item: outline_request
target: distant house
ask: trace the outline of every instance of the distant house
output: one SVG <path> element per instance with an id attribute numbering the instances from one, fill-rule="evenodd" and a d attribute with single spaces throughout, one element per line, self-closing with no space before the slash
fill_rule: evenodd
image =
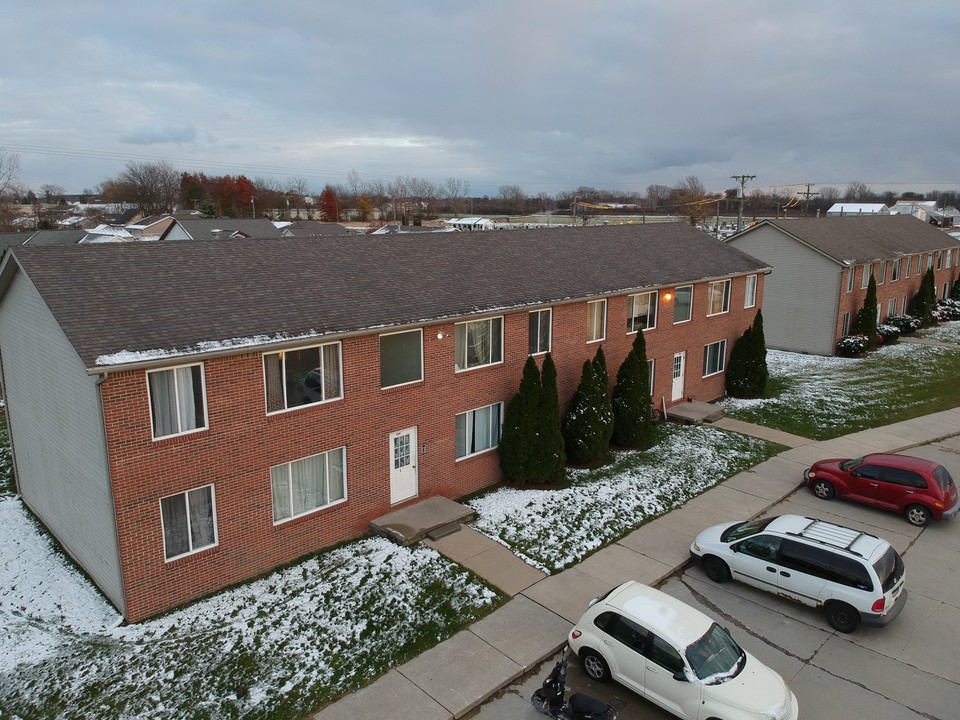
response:
<path id="1" fill-rule="evenodd" d="M 446 227 L 415 225 L 387 224 L 375 229 L 370 234 L 374 235 L 397 234 L 425 234 L 448 233 L 455 232 L 455 229 L 451 227 Z"/>
<path id="2" fill-rule="evenodd" d="M 827 217 L 838 217 L 872 215 L 886 215 L 890 214 L 890 209 L 883 203 L 859 203 L 842 202 L 836 203 L 827 210 Z"/>
<path id="3" fill-rule="evenodd" d="M 302 221 L 280 223 L 275 221 L 272 223 L 279 229 L 281 237 L 320 237 L 350 234 L 351 231 L 345 226 L 341 224 L 332 222 L 324 222 L 309 220 L 300 220 Z"/>
<path id="4" fill-rule="evenodd" d="M 925 222 L 941 227 L 953 227 L 956 214 L 956 208 L 938 208 L 936 201 L 897 201 L 890 209 L 891 214 L 909 214 Z"/>
<path id="5" fill-rule="evenodd" d="M 488 231 L 494 229 L 494 222 L 488 218 L 478 217 L 461 217 L 444 221 L 451 226 L 458 230 L 475 231 Z"/>
<path id="6" fill-rule="evenodd" d="M 774 267 L 773 272 L 767 280 L 763 307 L 765 339 L 769 347 L 799 352 L 832 355 L 840 338 L 849 333 L 851 325 L 864 301 L 871 274 L 876 278 L 878 297 L 878 320 L 907 312 L 927 268 L 933 268 L 938 297 L 946 295 L 958 274 L 960 243 L 948 234 L 909 215 L 899 215 L 762 221 L 725 241 Z"/>
<path id="7" fill-rule="evenodd" d="M 457 242 L 431 234 L 313 238 L 223 239 L 204 242 L 140 242 L 52 247 L 11 246 L 0 264 L 0 356 L 17 487 L 24 502 L 129 621 L 138 621 L 242 581 L 325 547 L 367 533 L 372 518 L 430 496 L 461 497 L 501 480 L 496 450 L 505 405 L 516 393 L 528 355 L 540 362 L 549 351 L 556 362 L 561 405 L 567 406 L 585 363 L 602 346 L 613 378 L 640 331 L 645 337 L 656 407 L 723 396 L 729 351 L 760 310 L 768 265 L 683 223 L 657 224 L 486 233 L 482 242 Z"/>

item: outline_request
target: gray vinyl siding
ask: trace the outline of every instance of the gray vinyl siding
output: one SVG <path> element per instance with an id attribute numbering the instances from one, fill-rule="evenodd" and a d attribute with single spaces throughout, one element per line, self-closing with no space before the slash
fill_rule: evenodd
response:
<path id="1" fill-rule="evenodd" d="M 834 355 L 841 279 L 843 268 L 833 260 L 771 227 L 763 227 L 730 241 L 731 245 L 773 267 L 773 272 L 764 280 L 763 310 L 765 343 L 771 348 L 823 355 Z"/>
<path id="2" fill-rule="evenodd" d="M 125 607 L 112 492 L 110 486 L 97 378 L 87 375 L 83 365 L 29 278 L 16 272 L 0 306 L 0 349 L 4 378 L 15 378 L 15 382 L 5 382 L 8 420 L 14 454 L 19 491 L 26 505 L 34 512 L 65 549 L 123 613 Z"/>

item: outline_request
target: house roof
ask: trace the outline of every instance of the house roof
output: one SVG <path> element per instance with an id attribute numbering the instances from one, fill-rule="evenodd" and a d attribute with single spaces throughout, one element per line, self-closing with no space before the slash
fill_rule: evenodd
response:
<path id="1" fill-rule="evenodd" d="M 78 229 L 70 230 L 42 230 L 31 234 L 25 244 L 32 246 L 73 245 L 78 243 L 88 234 L 88 230 Z"/>
<path id="2" fill-rule="evenodd" d="M 60 247 L 10 247 L 0 268 L 0 298 L 18 268 L 30 278 L 90 372 L 121 366 L 148 364 L 170 357 L 209 354 L 292 344 L 294 340 L 372 331 L 533 306 L 770 270 L 769 266 L 683 223 L 659 223 L 644 225 L 485 232 L 482 238 L 431 234 L 317 238 L 233 239 L 203 242 L 139 243 Z"/>
<path id="3" fill-rule="evenodd" d="M 889 212 L 889 208 L 883 203 L 836 203 L 828 209 L 827 214 L 841 213 L 848 214 L 885 214 Z"/>
<path id="4" fill-rule="evenodd" d="M 899 256 L 939 250 L 960 244 L 946 233 L 929 224 L 910 215 L 861 216 L 823 218 L 808 218 L 788 220 L 765 220 L 728 239 L 735 244 L 737 238 L 756 231 L 763 226 L 771 226 L 814 248 L 842 265 L 851 265 Z"/>
<path id="5" fill-rule="evenodd" d="M 249 237 L 271 238 L 280 236 L 280 230 L 269 220 L 265 218 L 243 219 L 221 218 L 202 218 L 198 219 L 180 219 L 176 221 L 194 240 L 203 240 L 213 238 L 217 235 L 224 237 L 240 234 Z"/>
<path id="6" fill-rule="evenodd" d="M 348 228 L 338 223 L 307 220 L 281 224 L 271 221 L 279 230 L 281 235 L 287 237 L 315 237 L 351 234 Z"/>

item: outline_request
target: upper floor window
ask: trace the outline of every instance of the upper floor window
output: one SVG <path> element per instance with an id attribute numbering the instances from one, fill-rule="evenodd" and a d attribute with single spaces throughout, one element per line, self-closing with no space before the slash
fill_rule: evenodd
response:
<path id="1" fill-rule="evenodd" d="M 848 293 L 852 292 L 854 286 L 854 282 L 855 268 L 851 267 L 848 272 L 847 276 L 846 291 Z"/>
<path id="2" fill-rule="evenodd" d="M 912 257 L 908 256 L 905 259 L 905 263 L 904 268 L 905 270 L 904 277 L 908 279 L 911 275 Z"/>
<path id="3" fill-rule="evenodd" d="M 689 321 L 692 316 L 692 308 L 693 286 L 685 286 L 675 288 L 674 299 L 674 324 Z"/>
<path id="4" fill-rule="evenodd" d="M 654 291 L 646 293 L 628 296 L 628 308 L 627 329 L 628 333 L 636 332 L 642 330 L 652 329 L 656 327 L 658 303 L 658 292 Z"/>
<path id="5" fill-rule="evenodd" d="M 336 449 L 270 468 L 274 523 L 278 523 L 346 500 L 345 447 Z"/>
<path id="6" fill-rule="evenodd" d="M 606 299 L 591 301 L 587 303 L 587 332 L 588 342 L 600 341 L 605 339 L 605 331 Z"/>
<path id="7" fill-rule="evenodd" d="M 887 265 L 887 261 L 882 261 L 878 263 L 879 269 L 877 281 L 877 285 L 884 284 L 886 277 Z"/>
<path id="8" fill-rule="evenodd" d="M 756 302 L 757 282 L 757 275 L 747 275 L 745 281 L 745 285 L 744 308 L 749 308 L 755 306 Z"/>
<path id="9" fill-rule="evenodd" d="M 862 265 L 861 284 L 861 289 L 867 288 L 869 284 L 869 280 L 871 273 L 871 265 L 869 263 Z"/>
<path id="10" fill-rule="evenodd" d="M 939 251 L 936 255 L 936 269 L 938 270 L 942 269 L 943 263 L 943 253 Z"/>
<path id="11" fill-rule="evenodd" d="M 725 313 L 729 311 L 729 305 L 731 285 L 731 280 L 727 280 L 712 282 L 708 284 L 708 305 L 707 316 Z"/>
<path id="12" fill-rule="evenodd" d="M 337 342 L 320 346 L 263 354 L 265 380 L 267 412 L 272 413 L 311 404 L 342 398 L 341 344 Z"/>
<path id="13" fill-rule="evenodd" d="M 498 317 L 455 324 L 455 363 L 457 371 L 470 369 L 502 362 L 503 354 L 503 317 Z"/>
<path id="14" fill-rule="evenodd" d="M 502 403 L 496 403 L 491 405 L 456 415 L 456 458 L 460 459 L 472 455 L 480 453 L 498 446 L 501 428 Z"/>
<path id="15" fill-rule="evenodd" d="M 552 312 L 550 308 L 540 310 L 529 312 L 529 322 L 528 353 L 532 355 L 549 352 L 551 348 L 551 328 Z"/>
<path id="16" fill-rule="evenodd" d="M 213 485 L 209 485 L 166 497 L 160 500 L 165 559 L 168 561 L 181 556 L 193 553 L 217 544 L 215 497 Z"/>
<path id="17" fill-rule="evenodd" d="M 933 268 L 934 260 L 934 255 L 933 253 L 929 253 L 927 257 L 927 268 L 928 270 Z M 919 275 L 919 271 L 918 269 L 918 273 Z"/>
<path id="18" fill-rule="evenodd" d="M 722 340 L 705 346 L 704 353 L 703 377 L 723 372 L 725 366 L 725 358 L 726 340 Z"/>
<path id="19" fill-rule="evenodd" d="M 952 265 L 952 261 L 954 250 L 949 250 L 944 252 L 944 260 L 945 266 L 948 270 Z"/>
<path id="20" fill-rule="evenodd" d="M 422 330 L 417 329 L 403 332 L 380 335 L 380 388 L 385 388 L 423 381 Z"/>
<path id="21" fill-rule="evenodd" d="M 147 375 L 154 439 L 189 433 L 207 428 L 204 375 L 202 363 L 176 368 L 152 371 L 148 371 Z"/>
<path id="22" fill-rule="evenodd" d="M 901 270 L 901 259 L 899 258 L 892 261 L 892 268 L 891 283 L 900 280 Z"/>

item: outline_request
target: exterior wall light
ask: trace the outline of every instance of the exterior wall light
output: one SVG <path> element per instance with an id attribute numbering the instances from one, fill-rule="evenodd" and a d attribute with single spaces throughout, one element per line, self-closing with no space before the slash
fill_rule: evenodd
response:
<path id="1" fill-rule="evenodd" d="M 663 296 L 664 301 L 668 302 L 672 300 L 672 293 L 668 292 L 665 292 Z"/>

